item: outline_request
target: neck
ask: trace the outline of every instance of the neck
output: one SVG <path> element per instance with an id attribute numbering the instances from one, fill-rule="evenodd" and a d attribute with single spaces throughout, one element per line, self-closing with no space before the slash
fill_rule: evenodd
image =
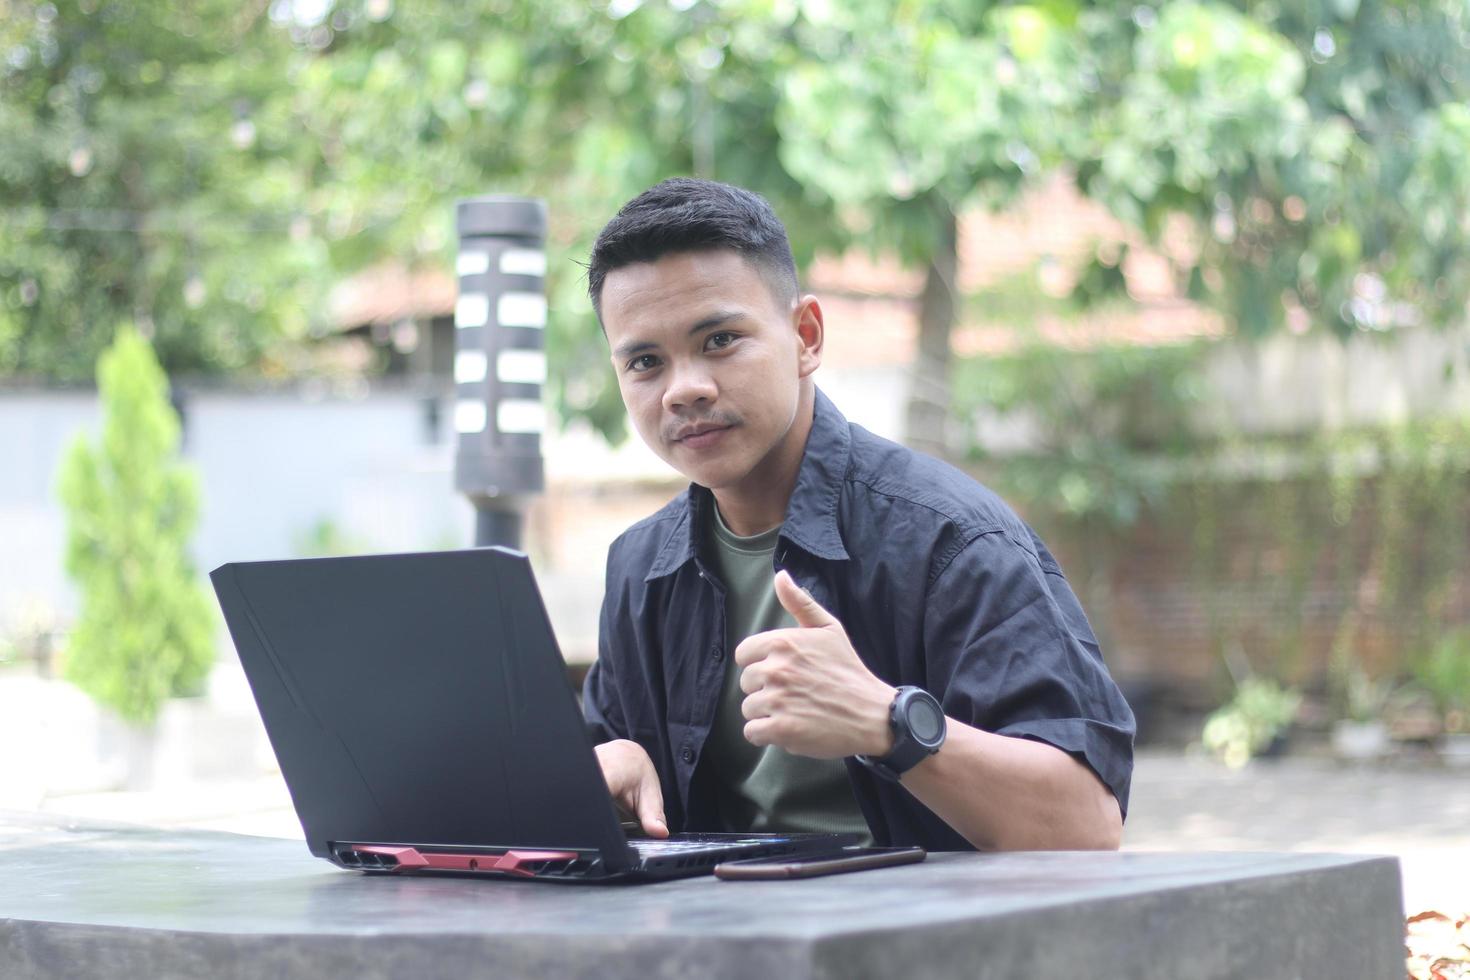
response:
<path id="1" fill-rule="evenodd" d="M 783 438 L 758 465 L 739 482 L 712 491 L 726 526 L 736 535 L 748 536 L 760 533 L 782 523 L 798 477 L 814 415 L 814 387 L 808 382 L 803 385 L 792 424 Z"/>

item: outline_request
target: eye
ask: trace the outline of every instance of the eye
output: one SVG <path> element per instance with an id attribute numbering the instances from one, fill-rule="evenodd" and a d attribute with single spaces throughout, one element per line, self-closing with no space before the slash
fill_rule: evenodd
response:
<path id="1" fill-rule="evenodd" d="M 631 372 L 638 373 L 646 372 L 658 366 L 659 360 L 655 355 L 647 354 L 634 357 L 627 363 L 627 370 Z"/>
<path id="2" fill-rule="evenodd" d="M 721 331 L 710 335 L 706 343 L 706 349 L 723 349 L 729 346 L 737 339 L 734 333 Z"/>

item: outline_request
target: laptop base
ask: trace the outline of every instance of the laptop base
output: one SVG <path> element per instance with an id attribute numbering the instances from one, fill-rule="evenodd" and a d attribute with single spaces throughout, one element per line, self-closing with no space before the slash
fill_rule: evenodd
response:
<path id="1" fill-rule="evenodd" d="M 330 852 L 332 862 L 343 868 L 377 874 L 518 878 L 542 880 L 624 882 L 670 879 L 709 874 L 716 864 L 731 860 L 830 853 L 857 842 L 856 835 L 809 834 L 778 835 L 700 834 L 680 835 L 668 840 L 648 839 L 629 841 L 635 851 L 643 851 L 637 864 L 625 869 L 609 869 L 600 851 L 587 849 L 492 848 L 460 845 L 403 845 L 333 842 Z"/>

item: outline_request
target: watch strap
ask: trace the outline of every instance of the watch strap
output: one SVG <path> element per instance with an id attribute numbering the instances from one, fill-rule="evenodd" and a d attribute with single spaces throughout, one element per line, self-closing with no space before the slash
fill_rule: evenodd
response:
<path id="1" fill-rule="evenodd" d="M 938 750 L 943 741 L 943 732 L 937 744 L 927 745 L 919 741 L 911 732 L 904 708 L 907 702 L 917 695 L 937 706 L 937 700 L 919 687 L 899 687 L 890 708 L 889 718 L 894 736 L 894 745 L 887 754 L 878 758 L 857 754 L 856 759 L 884 779 L 897 782 L 904 773 Z"/>

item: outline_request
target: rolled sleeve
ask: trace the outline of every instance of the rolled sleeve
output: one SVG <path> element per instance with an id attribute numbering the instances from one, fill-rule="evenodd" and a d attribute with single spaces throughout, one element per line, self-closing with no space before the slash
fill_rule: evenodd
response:
<path id="1" fill-rule="evenodd" d="M 930 679 L 950 716 L 992 733 L 1042 740 L 1080 759 L 1108 786 L 1126 815 L 1132 773 L 1133 714 L 1105 668 L 1096 639 L 1069 585 L 1048 556 L 1042 557 L 999 529 L 976 536 L 938 575 L 931 589 L 924 629 Z"/>

